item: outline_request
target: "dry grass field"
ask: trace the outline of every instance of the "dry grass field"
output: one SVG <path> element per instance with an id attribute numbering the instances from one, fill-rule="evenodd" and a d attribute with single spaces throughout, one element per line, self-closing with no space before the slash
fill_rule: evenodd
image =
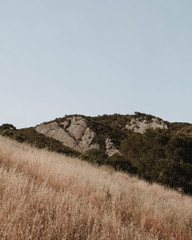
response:
<path id="1" fill-rule="evenodd" d="M 18 143 L 10 140 L 6 138 L 0 137 L 0 239 L 3 240 L 45 240 L 137 240 L 156 240 L 161 239 L 188 240 L 192 239 L 192 198 L 164 188 L 156 184 L 152 185 L 123 173 L 116 172 L 109 168 L 92 166 L 85 162 L 42 150 L 38 150 L 27 145 Z"/>

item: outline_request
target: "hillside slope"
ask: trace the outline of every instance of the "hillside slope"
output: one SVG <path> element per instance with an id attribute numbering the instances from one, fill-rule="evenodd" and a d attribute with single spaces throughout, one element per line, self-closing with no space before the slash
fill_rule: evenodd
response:
<path id="1" fill-rule="evenodd" d="M 155 240 L 159 239 L 192 240 L 192 198 L 164 188 L 156 184 L 149 184 L 123 173 L 117 172 L 109 168 L 97 167 L 76 159 L 38 149 L 33 148 L 28 145 L 19 143 L 0 136 L 0 239 L 12 239 L 16 240 L 33 239 L 60 240 L 58 239 L 77 240 L 87 239 L 92 240 L 115 240 L 120 239 L 125 240 L 130 239 Z"/>
<path id="2" fill-rule="evenodd" d="M 70 156 L 74 156 L 99 165 L 111 165 L 114 169 L 127 172 L 138 176 L 150 182 L 157 182 L 186 193 L 192 194 L 192 124 L 186 123 L 170 123 L 154 116 L 136 112 L 134 115 L 122 115 L 118 114 L 110 115 L 106 115 L 95 117 L 89 117 L 81 115 L 72 115 L 59 118 L 49 122 L 45 122 L 37 126 L 24 129 L 15 129 L 15 127 L 9 124 L 5 124 L 0 127 L 0 134 L 10 137 L 21 142 L 27 142 L 39 148 L 44 148 L 50 151 L 55 151 Z"/>

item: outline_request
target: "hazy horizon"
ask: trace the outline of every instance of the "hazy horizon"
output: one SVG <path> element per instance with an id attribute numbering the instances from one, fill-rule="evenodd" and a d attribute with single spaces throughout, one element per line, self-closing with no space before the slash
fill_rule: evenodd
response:
<path id="1" fill-rule="evenodd" d="M 72 114 L 80 114 L 92 116 L 117 113 L 122 114 L 132 114 L 136 111 L 154 115 L 171 122 L 192 122 L 192 113 L 189 108 L 192 104 L 191 92 L 192 86 L 192 14 L 192 2 L 188 0 L 184 1 L 174 0 L 167 1 L 139 0 L 122 0 L 90 1 L 86 0 L 78 1 L 44 0 L 40 1 L 8 0 L 1 3 L 0 12 L 0 26 L 1 30 L 0 47 L 0 71 L 1 89 L 0 100 L 1 112 L 0 125 L 4 123 L 10 123 L 19 128 L 33 126 L 46 121 Z"/>

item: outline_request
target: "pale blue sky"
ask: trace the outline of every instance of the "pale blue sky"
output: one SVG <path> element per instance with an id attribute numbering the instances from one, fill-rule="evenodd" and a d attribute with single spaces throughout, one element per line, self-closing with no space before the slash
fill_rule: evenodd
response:
<path id="1" fill-rule="evenodd" d="M 179 121 L 192 122 L 192 24 L 192 0 L 74 0 L 0 0 L 0 81 L 1 85 L 0 104 L 0 123 L 13 123 L 17 128 L 37 125 L 36 124 L 69 114 L 75 113 L 89 115 L 97 115 L 118 113 L 125 114 L 131 114 L 136 111 L 152 114 L 169 121 Z"/>

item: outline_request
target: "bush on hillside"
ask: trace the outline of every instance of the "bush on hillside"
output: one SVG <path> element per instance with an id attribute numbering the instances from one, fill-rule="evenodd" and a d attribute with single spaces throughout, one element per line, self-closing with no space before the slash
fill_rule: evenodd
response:
<path id="1" fill-rule="evenodd" d="M 129 159 L 122 155 L 117 153 L 115 153 L 115 154 L 109 157 L 105 160 L 105 164 L 112 166 L 115 170 L 121 171 L 125 171 L 131 173 L 129 174 L 134 174 L 136 173 L 136 169 L 131 163 Z"/>
<path id="2" fill-rule="evenodd" d="M 80 157 L 83 160 L 85 160 L 91 163 L 98 164 L 98 165 L 103 164 L 104 164 L 105 160 L 106 160 L 107 156 L 103 151 L 96 149 L 91 149 L 86 152 L 81 154 Z"/>
<path id="3" fill-rule="evenodd" d="M 15 131 L 11 129 L 5 129 L 7 130 L 3 130 L 1 134 L 3 135 L 1 136 L 5 136 L 10 138 L 19 142 L 24 142 L 24 138 L 23 137 L 19 132 L 15 130 Z"/>
<path id="4" fill-rule="evenodd" d="M 123 156 L 129 159 L 132 165 L 136 170 L 137 175 L 149 181 L 154 182 L 158 182 L 165 185 L 173 188 L 180 189 L 188 193 L 192 193 L 192 138 L 165 130 L 159 129 L 155 130 L 149 129 L 143 135 L 138 133 L 132 133 L 123 141 L 122 141 L 120 150 L 123 154 Z"/>
<path id="5" fill-rule="evenodd" d="M 0 129 L 5 130 L 16 130 L 16 127 L 11 124 L 6 124 L 8 123 L 2 125 L 1 124 Z"/>

